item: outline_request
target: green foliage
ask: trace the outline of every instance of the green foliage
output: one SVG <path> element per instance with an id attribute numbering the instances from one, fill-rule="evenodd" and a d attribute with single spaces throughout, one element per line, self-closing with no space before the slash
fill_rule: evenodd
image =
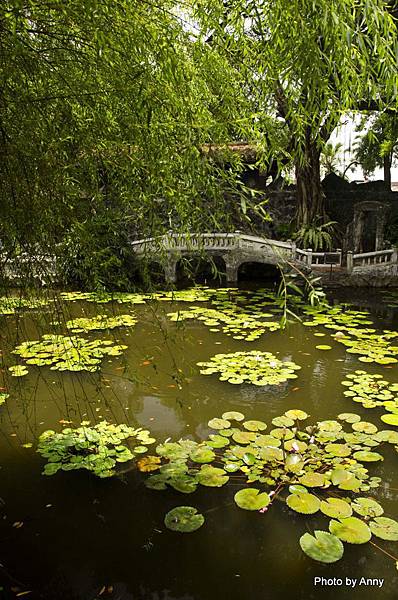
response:
<path id="1" fill-rule="evenodd" d="M 144 454 L 147 450 L 146 445 L 154 443 L 155 439 L 150 436 L 149 431 L 140 428 L 136 429 L 123 424 L 115 425 L 103 421 L 94 426 L 89 426 L 89 422 L 82 422 L 81 426 L 75 429 L 65 428 L 60 433 L 50 430 L 43 432 L 40 436 L 37 451 L 48 461 L 44 468 L 43 474 L 52 475 L 61 470 L 66 471 L 80 469 L 85 469 L 102 478 L 109 477 L 115 474 L 116 463 L 124 463 L 130 461 L 138 454 Z"/>
<path id="2" fill-rule="evenodd" d="M 323 169 L 326 175 L 333 173 L 340 174 L 339 172 L 340 154 L 343 148 L 342 144 L 340 143 L 333 144 L 329 142 L 323 146 L 320 161 Z"/>
<path id="3" fill-rule="evenodd" d="M 316 222 L 306 224 L 302 227 L 294 234 L 294 238 L 301 247 L 306 248 L 310 248 L 314 251 L 330 250 L 333 244 L 334 226 L 337 221 L 330 221 L 322 224 L 319 219 Z"/>
<path id="4" fill-rule="evenodd" d="M 213 49 L 201 39 L 195 39 L 170 0 L 162 0 L 157 4 L 131 0 L 91 2 L 56 0 L 50 3 L 5 0 L 1 5 L 2 41 L 0 84 L 3 115 L 0 143 L 1 240 L 9 256 L 17 256 L 25 250 L 35 259 L 40 251 L 58 255 L 57 267 L 67 281 L 86 288 L 128 289 L 133 261 L 127 238 L 163 233 L 168 229 L 206 231 L 232 227 L 227 207 L 236 206 L 239 214 L 240 198 L 247 193 L 238 180 L 242 168 L 240 156 L 229 157 L 228 169 L 211 157 L 206 160 L 202 148 L 206 142 L 226 142 L 240 130 L 239 121 L 249 102 L 240 84 L 242 77 Z"/>
<path id="5" fill-rule="evenodd" d="M 131 227 L 131 218 L 123 209 L 112 206 L 101 206 L 97 207 L 93 204 L 90 208 L 90 214 L 82 221 L 74 221 L 68 228 L 62 243 L 56 249 L 58 274 L 64 284 L 87 290 L 125 290 L 132 287 L 134 278 L 139 270 L 139 265 L 129 242 L 128 232 Z"/>
<path id="6" fill-rule="evenodd" d="M 365 175 L 371 175 L 377 167 L 382 168 L 386 166 L 389 171 L 394 162 L 398 157 L 398 119 L 394 114 L 386 113 L 381 113 L 364 117 L 357 128 L 358 133 L 363 131 L 364 127 L 368 127 L 367 131 L 362 135 L 356 144 L 355 157 L 361 166 Z"/>
<path id="7" fill-rule="evenodd" d="M 230 0 L 227 4 L 222 0 L 194 0 L 195 16 L 217 51 L 227 57 L 230 63 L 246 75 L 248 96 L 254 97 L 256 137 L 259 141 L 265 165 L 276 149 L 281 168 L 287 171 L 294 165 L 298 187 L 298 223 L 302 226 L 313 223 L 315 218 L 324 216 L 323 194 L 320 183 L 320 154 L 342 115 L 368 102 L 381 107 L 391 104 L 395 108 L 396 89 L 396 26 L 388 11 L 388 5 L 382 0 L 360 0 L 354 4 L 351 0 L 317 0 L 313 2 L 293 2 L 289 0 L 249 2 L 245 0 Z M 270 112 L 278 116 L 279 126 L 287 140 L 281 152 L 281 137 L 277 130 L 269 132 L 268 119 Z"/>

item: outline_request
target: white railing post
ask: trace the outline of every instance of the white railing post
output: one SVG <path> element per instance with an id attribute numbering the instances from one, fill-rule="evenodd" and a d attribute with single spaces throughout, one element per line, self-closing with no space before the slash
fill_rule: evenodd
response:
<path id="1" fill-rule="evenodd" d="M 347 272 L 350 273 L 352 272 L 353 268 L 353 253 L 352 251 L 348 251 L 347 254 Z"/>
<path id="2" fill-rule="evenodd" d="M 313 249 L 310 248 L 306 249 L 307 255 L 307 265 L 310 267 L 312 264 L 312 250 Z"/>
<path id="3" fill-rule="evenodd" d="M 397 263 L 398 261 L 398 248 L 396 247 L 394 247 L 391 255 L 391 259 L 390 259 L 392 263 Z"/>
<path id="4" fill-rule="evenodd" d="M 338 248 L 337 249 L 337 253 L 339 253 L 339 263 L 338 263 L 341 268 L 342 262 L 342 249 Z"/>
<path id="5" fill-rule="evenodd" d="M 296 242 L 289 239 L 287 241 L 291 246 L 291 259 L 294 260 L 295 260 L 296 254 Z"/>

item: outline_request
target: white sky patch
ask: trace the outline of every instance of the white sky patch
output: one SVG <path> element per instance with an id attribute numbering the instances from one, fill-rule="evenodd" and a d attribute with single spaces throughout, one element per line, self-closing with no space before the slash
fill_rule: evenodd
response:
<path id="1" fill-rule="evenodd" d="M 354 154 L 355 142 L 366 130 L 357 133 L 355 130 L 361 119 L 360 114 L 352 117 L 348 116 L 342 119 L 342 124 L 337 128 L 330 138 L 329 142 L 334 144 L 341 143 L 343 147 L 339 155 L 339 170 L 343 172 L 354 159 Z M 349 181 L 364 181 L 364 176 L 361 166 L 355 165 L 353 170 L 349 169 L 346 174 Z M 378 168 L 368 179 L 372 181 L 377 180 L 384 180 L 383 169 Z M 398 167 L 392 167 L 391 172 L 391 176 L 392 182 L 398 182 Z"/>

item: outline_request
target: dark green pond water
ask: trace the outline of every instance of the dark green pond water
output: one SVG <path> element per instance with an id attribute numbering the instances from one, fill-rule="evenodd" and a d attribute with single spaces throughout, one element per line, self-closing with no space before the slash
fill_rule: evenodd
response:
<path id="1" fill-rule="evenodd" d="M 145 476 L 133 469 L 112 479 L 99 479 L 85 471 L 62 472 L 48 478 L 41 474 L 45 461 L 35 451 L 37 437 L 46 429 L 62 430 L 61 421 L 72 421 L 76 427 L 83 420 L 123 423 L 149 428 L 158 441 L 189 436 L 198 441 L 209 435 L 208 420 L 230 410 L 242 411 L 248 419 L 260 419 L 266 422 L 294 407 L 308 412 L 314 420 L 333 419 L 341 412 L 355 412 L 384 430 L 380 409 L 367 410 L 343 396 L 341 383 L 346 374 L 360 367 L 398 383 L 398 366 L 365 365 L 332 339 L 324 327 L 307 328 L 298 323 L 289 326 L 287 330 L 268 333 L 255 342 L 236 340 L 220 332 L 216 333 L 198 321 L 187 321 L 178 326 L 168 320 L 165 313 L 183 306 L 164 303 L 137 306 L 70 302 L 59 307 L 60 313 L 78 316 L 133 311 L 139 319 L 135 327 L 87 335 L 119 340 L 129 346 L 122 356 L 104 360 L 100 373 L 63 373 L 33 366 L 26 377 L 12 378 L 3 370 L 3 385 L 11 395 L 0 409 L 0 577 L 3 586 L 0 599 L 16 598 L 18 593 L 30 591 L 21 598 L 92 600 L 96 598 L 130 600 L 298 600 L 344 598 L 394 600 L 398 598 L 398 573 L 393 562 L 369 544 L 358 546 L 346 544 L 343 560 L 329 566 L 314 562 L 301 551 L 298 540 L 304 532 L 327 528 L 327 517 L 298 515 L 281 502 L 275 502 L 266 514 L 240 510 L 232 500 L 237 488 L 233 484 L 220 488 L 202 488 L 190 495 L 147 489 L 143 483 Z M 207 360 L 216 353 L 251 349 L 265 350 L 303 366 L 296 379 L 274 389 L 245 385 L 234 385 L 200 374 L 196 362 Z M 16 362 L 9 354 L 16 344 L 52 331 L 51 322 L 57 319 L 53 308 L 0 317 L 3 359 L 7 366 Z M 384 484 L 373 493 L 390 517 L 398 518 L 398 474 L 396 454 L 392 446 L 382 451 L 386 461 L 370 465 L 371 474 L 382 477 Z M 165 529 L 164 514 L 175 506 L 188 504 L 196 507 L 207 517 L 203 528 L 186 536 Z M 359 308 L 369 310 L 378 327 L 397 328 L 394 310 L 386 307 L 381 293 L 362 296 L 348 289 L 344 296 Z M 358 585 L 360 577 L 384 579 L 382 587 Z M 315 577 L 342 579 L 342 585 L 315 585 Z M 386 551 L 398 555 L 398 542 L 379 542 Z M 314 348 L 319 343 L 330 343 L 332 350 L 326 352 Z M 346 578 L 359 580 L 354 590 L 346 586 Z M 326 332 L 325 338 L 315 337 L 313 332 Z"/>

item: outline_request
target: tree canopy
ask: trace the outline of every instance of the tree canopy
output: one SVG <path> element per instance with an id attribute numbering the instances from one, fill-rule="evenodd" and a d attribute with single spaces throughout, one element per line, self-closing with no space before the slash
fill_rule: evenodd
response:
<path id="1" fill-rule="evenodd" d="M 247 192 L 239 179 L 241 160 L 227 151 L 222 162 L 202 149 L 204 145 L 240 140 L 254 142 L 259 150 L 259 166 L 269 166 L 275 158 L 283 169 L 295 168 L 298 198 L 297 225 L 309 225 L 324 215 L 319 163 L 320 154 L 343 112 L 371 103 L 396 110 L 397 48 L 396 21 L 383 0 L 205 0 L 5 0 L 0 6 L 0 148 L 1 238 L 4 249 L 11 255 L 33 247 L 50 248 L 60 245 L 70 267 L 75 262 L 94 274 L 93 265 L 105 263 L 116 271 L 122 266 L 129 236 L 151 235 L 165 230 L 208 231 L 232 229 L 235 206 L 246 207 L 247 198 L 239 202 L 239 194 Z"/>
<path id="2" fill-rule="evenodd" d="M 42 248 L 60 242 L 75 250 L 81 241 L 83 254 L 87 245 L 95 255 L 96 242 L 103 237 L 105 255 L 109 245 L 122 246 L 121 228 L 131 235 L 149 236 L 164 227 L 190 230 L 219 228 L 219 218 L 228 221 L 229 211 L 225 210 L 226 193 L 235 191 L 237 166 L 231 163 L 227 172 L 201 155 L 201 144 L 211 141 L 227 141 L 231 135 L 231 126 L 246 103 L 238 78 L 224 59 L 205 44 L 193 39 L 190 30 L 176 12 L 175 3 L 165 0 L 158 2 L 127 0 L 72 0 L 68 1 L 10 0 L 1 5 L 0 24 L 1 182 L 1 237 L 3 246 L 12 253 L 38 243 Z"/>
<path id="3" fill-rule="evenodd" d="M 266 119 L 272 114 L 279 119 L 287 131 L 289 139 L 285 152 L 295 168 L 298 192 L 298 223 L 305 224 L 312 222 L 324 212 L 320 179 L 319 160 L 321 151 L 339 121 L 341 115 L 372 103 L 380 107 L 396 108 L 397 72 L 396 68 L 397 42 L 396 24 L 387 3 L 382 0 L 279 0 L 273 3 L 266 0 L 195 0 L 196 14 L 204 30 L 221 53 L 245 72 L 249 91 L 257 99 L 258 113 L 252 116 L 258 138 L 264 140 L 266 161 L 274 153 L 279 140 L 267 135 Z"/>

